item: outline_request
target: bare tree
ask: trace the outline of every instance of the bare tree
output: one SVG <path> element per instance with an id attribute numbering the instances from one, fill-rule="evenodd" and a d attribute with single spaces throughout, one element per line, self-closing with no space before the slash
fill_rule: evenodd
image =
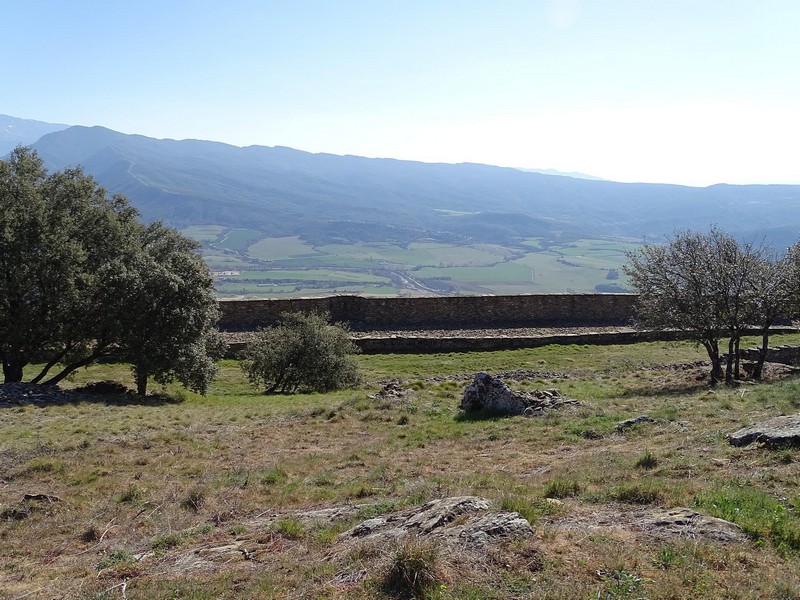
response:
<path id="1" fill-rule="evenodd" d="M 761 379 L 769 345 L 769 332 L 771 327 L 788 316 L 792 311 L 792 299 L 798 297 L 798 289 L 793 287 L 799 285 L 798 277 L 791 274 L 800 272 L 800 250 L 796 244 L 785 258 L 776 257 L 772 252 L 762 249 L 748 275 L 752 316 L 752 323 L 761 329 L 761 345 L 759 349 L 758 359 L 752 373 L 753 379 Z"/>
<path id="2" fill-rule="evenodd" d="M 625 269 L 630 279 L 630 285 L 640 295 L 637 307 L 637 325 L 644 328 L 659 329 L 674 329 L 687 332 L 705 348 L 712 363 L 711 384 L 721 381 L 723 375 L 720 340 L 728 338 L 727 357 L 724 374 L 727 384 L 740 377 L 739 356 L 740 340 L 750 327 L 757 325 L 762 331 L 764 356 L 768 342 L 769 329 L 786 310 L 783 262 L 773 259 L 769 249 L 763 246 L 741 245 L 729 234 L 712 227 L 707 233 L 677 232 L 666 245 L 649 245 L 628 255 L 629 262 Z M 763 357 L 756 369 L 756 376 L 761 376 Z M 800 274 L 800 247 L 796 262 Z"/>
<path id="3" fill-rule="evenodd" d="M 724 234 L 713 229 L 708 235 L 689 231 L 676 233 L 667 245 L 648 245 L 628 255 L 628 263 L 624 268 L 632 289 L 639 294 L 636 311 L 636 323 L 638 327 L 652 329 L 674 329 L 688 333 L 705 348 L 712 365 L 710 376 L 712 384 L 718 382 L 723 376 L 719 346 L 721 340 L 727 332 L 726 308 L 721 288 L 717 262 L 720 252 L 718 246 Z"/>

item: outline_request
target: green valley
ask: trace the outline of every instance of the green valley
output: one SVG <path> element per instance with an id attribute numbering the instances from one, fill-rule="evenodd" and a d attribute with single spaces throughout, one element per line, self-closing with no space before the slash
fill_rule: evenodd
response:
<path id="1" fill-rule="evenodd" d="M 376 295 L 437 295 L 504 294 L 557 292 L 616 292 L 625 290 L 625 277 L 621 270 L 627 252 L 641 245 L 642 241 L 623 237 L 607 237 L 554 242 L 539 238 L 526 240 L 515 245 L 485 244 L 461 244 L 430 241 L 403 243 L 373 242 L 341 243 L 312 243 L 297 236 L 269 237 L 250 229 L 233 229 L 218 225 L 203 225 L 184 228 L 183 233 L 202 243 L 203 255 L 215 274 L 218 295 L 230 298 L 277 298 L 339 294 Z"/>

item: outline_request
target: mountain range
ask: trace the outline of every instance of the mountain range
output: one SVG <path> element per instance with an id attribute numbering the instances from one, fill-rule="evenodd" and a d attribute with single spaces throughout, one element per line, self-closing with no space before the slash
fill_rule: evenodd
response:
<path id="1" fill-rule="evenodd" d="M 746 241 L 766 241 L 779 248 L 796 241 L 800 232 L 800 185 L 718 185 L 702 188 L 666 184 L 626 183 L 554 175 L 479 164 L 443 164 L 310 153 L 285 147 L 239 147 L 211 141 L 158 139 L 121 133 L 101 127 L 68 126 L 0 117 L 1 153 L 11 140 L 34 147 L 50 170 L 80 165 L 111 192 L 125 194 L 147 219 L 162 219 L 176 227 L 203 224 L 250 228 L 271 236 L 298 235 L 315 244 L 333 241 L 389 241 L 403 243 L 424 239 L 454 242 L 487 242 L 508 244 L 528 238 L 562 239 L 603 236 L 625 236 L 655 241 L 679 228 L 705 229 L 712 223 Z"/>
<path id="2" fill-rule="evenodd" d="M 0 156 L 4 156 L 18 145 L 30 145 L 44 135 L 56 131 L 66 129 L 70 125 L 49 123 L 35 120 L 17 118 L 6 115 L 0 115 Z"/>

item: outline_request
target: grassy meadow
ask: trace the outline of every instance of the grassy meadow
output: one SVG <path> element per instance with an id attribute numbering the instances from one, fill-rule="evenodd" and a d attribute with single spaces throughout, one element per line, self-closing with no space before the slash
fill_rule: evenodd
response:
<path id="1" fill-rule="evenodd" d="M 525 350 L 469 354 L 360 356 L 365 384 L 357 389 L 325 394 L 266 396 L 246 383 L 235 361 L 223 361 L 220 375 L 205 398 L 170 387 L 144 400 L 121 394 L 101 395 L 62 405 L 0 407 L 0 598 L 350 598 L 359 599 L 404 597 L 384 585 L 408 548 L 343 545 L 337 535 L 366 518 L 449 495 L 480 495 L 493 501 L 498 508 L 518 511 L 534 525 L 534 536 L 493 549 L 476 564 L 432 545 L 416 558 L 433 572 L 434 585 L 418 597 L 484 599 L 517 598 L 603 599 L 751 598 L 800 599 L 800 450 L 730 447 L 724 434 L 767 417 L 799 412 L 800 378 L 785 370 L 771 372 L 768 381 L 708 388 L 702 353 L 690 343 L 645 343 L 632 346 L 554 346 Z M 457 408 L 468 378 L 480 369 L 495 373 L 524 370 L 524 377 L 507 380 L 514 390 L 555 389 L 581 403 L 534 418 L 465 417 Z M 655 507 L 684 507 L 737 522 L 748 536 L 744 543 L 723 544 L 698 538 L 658 537 L 624 523 L 639 510 Z M 100 365 L 78 373 L 64 388 L 110 379 L 133 385 L 126 366 Z M 356 505 L 359 513 L 345 522 L 310 524 L 297 517 L 298 511 Z M 250 548 L 248 559 L 193 562 L 235 542 Z M 400 398 L 371 399 L 388 380 L 399 380 L 408 393 Z M 618 432 L 616 423 L 642 414 L 655 420 Z M 781 342 L 800 342 L 800 336 L 784 336 Z"/>
<path id="2" fill-rule="evenodd" d="M 626 252 L 639 246 L 639 241 L 626 238 L 576 240 L 568 243 L 555 244 L 539 239 L 526 240 L 515 246 L 492 244 L 462 245 L 436 242 L 388 243 L 332 243 L 313 245 L 297 237 L 266 238 L 257 231 L 245 229 L 226 229 L 217 225 L 189 227 L 182 232 L 202 243 L 204 257 L 217 276 L 216 288 L 220 296 L 249 298 L 264 297 L 276 298 L 338 294 L 379 295 L 462 294 L 516 294 L 523 293 L 612 291 L 624 288 L 626 278 L 621 271 Z"/>

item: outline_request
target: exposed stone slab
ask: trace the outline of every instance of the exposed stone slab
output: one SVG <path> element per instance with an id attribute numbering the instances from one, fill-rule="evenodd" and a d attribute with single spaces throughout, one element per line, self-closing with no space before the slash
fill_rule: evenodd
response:
<path id="1" fill-rule="evenodd" d="M 747 537 L 741 528 L 732 522 L 698 513 L 687 508 L 676 508 L 671 510 L 657 511 L 644 515 L 640 523 L 647 529 L 652 529 L 664 535 L 680 537 L 699 538 L 708 539 L 725 543 L 746 541 Z"/>
<path id="2" fill-rule="evenodd" d="M 645 415 L 640 416 L 622 421 L 617 424 L 616 429 L 617 431 L 621 432 L 635 425 L 643 423 L 654 423 L 655 420 Z"/>
<path id="3" fill-rule="evenodd" d="M 739 526 L 731 522 L 702 514 L 688 508 L 679 507 L 668 509 L 657 507 L 632 508 L 628 505 L 613 503 L 601 506 L 574 504 L 570 504 L 570 510 L 563 514 L 559 514 L 543 519 L 542 524 L 553 528 L 588 532 L 592 531 L 609 533 L 623 538 L 632 535 L 645 539 L 666 539 L 682 538 L 719 543 L 746 543 L 749 538 Z"/>
<path id="4" fill-rule="evenodd" d="M 469 547 L 483 547 L 502 541 L 526 537 L 532 534 L 533 530 L 529 522 L 516 512 L 491 512 L 491 502 L 483 498 L 471 496 L 462 496 L 435 500 L 418 507 L 370 519 L 341 534 L 340 539 L 348 539 L 359 538 L 363 540 L 382 541 L 398 540 L 410 535 L 447 542 L 457 543 Z"/>
<path id="5" fill-rule="evenodd" d="M 743 428 L 727 436 L 729 441 L 732 445 L 740 447 L 755 443 L 761 443 L 770 448 L 776 448 L 792 446 L 800 448 L 800 414 L 776 417 L 748 427 Z"/>

